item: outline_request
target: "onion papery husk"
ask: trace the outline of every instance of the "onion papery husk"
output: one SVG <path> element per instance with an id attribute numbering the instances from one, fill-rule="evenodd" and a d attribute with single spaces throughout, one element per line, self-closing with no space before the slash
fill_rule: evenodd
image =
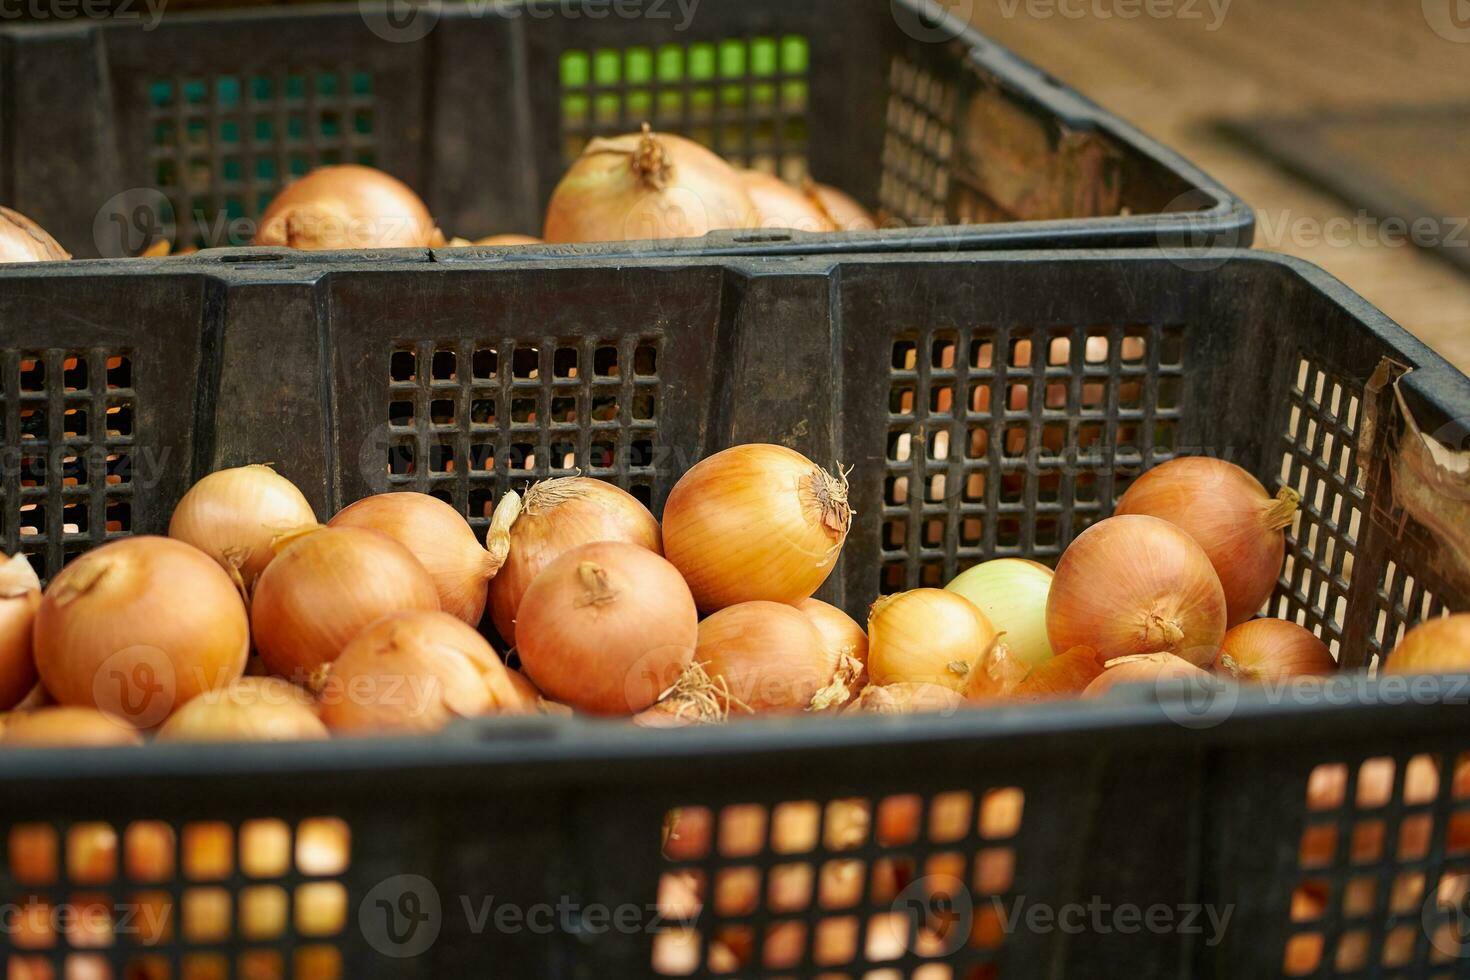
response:
<path id="1" fill-rule="evenodd" d="M 0 206 L 0 263 L 36 262 L 69 260 L 71 256 L 57 241 L 38 224 L 19 212 Z"/>
<path id="2" fill-rule="evenodd" d="M 1012 693 L 1013 699 L 1021 701 L 1040 701 L 1078 697 L 1106 668 L 1098 653 L 1092 647 L 1078 647 L 1031 667 Z"/>
<path id="3" fill-rule="evenodd" d="M 853 703 L 851 710 L 880 714 L 952 713 L 968 704 L 959 692 L 948 686 L 918 682 L 901 682 L 885 685 L 867 685 Z"/>

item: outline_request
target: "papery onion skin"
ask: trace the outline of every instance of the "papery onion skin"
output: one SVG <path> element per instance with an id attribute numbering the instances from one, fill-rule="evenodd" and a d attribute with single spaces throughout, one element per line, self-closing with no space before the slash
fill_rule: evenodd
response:
<path id="1" fill-rule="evenodd" d="M 685 577 L 702 613 L 708 614 L 739 603 L 761 600 L 791 604 L 810 597 L 831 574 L 853 521 L 845 479 L 828 473 L 798 452 L 778 445 L 748 444 L 727 449 L 696 464 L 678 482 L 669 495 L 664 512 L 664 552 Z"/>
<path id="2" fill-rule="evenodd" d="M 806 194 L 823 212 L 837 231 L 864 231 L 877 230 L 877 221 L 873 214 L 844 192 L 831 186 L 815 182 L 808 182 L 804 189 Z"/>
<path id="3" fill-rule="evenodd" d="M 258 575 L 274 557 L 272 541 L 281 534 L 317 522 L 310 503 L 295 485 L 266 465 L 251 465 L 215 471 L 192 486 L 173 511 L 168 536 L 192 545 L 216 560 L 227 572 L 238 575 L 247 595 Z"/>
<path id="4" fill-rule="evenodd" d="M 180 707 L 159 730 L 157 740 L 161 742 L 209 742 L 218 741 L 271 742 L 320 740 L 330 737 L 327 728 L 318 717 L 315 703 L 309 693 L 281 678 L 269 677 L 243 677 L 218 690 L 205 692 Z"/>
<path id="5" fill-rule="evenodd" d="M 1338 665 L 1327 646 L 1313 634 L 1298 624 L 1278 619 L 1257 619 L 1234 627 L 1227 632 L 1214 665 L 1215 672 L 1241 681 L 1280 682 L 1297 676 L 1334 674 Z"/>
<path id="6" fill-rule="evenodd" d="M 61 704 L 103 708 L 143 728 L 162 723 L 167 714 L 200 693 L 226 685 L 244 674 L 251 634 L 243 600 L 227 573 L 204 552 L 171 538 L 143 535 L 113 541 L 83 555 L 62 570 L 46 589 L 34 625 L 34 648 L 38 670 L 48 692 Z"/>
<path id="7" fill-rule="evenodd" d="M 1139 654 L 1172 653 L 1198 666 L 1209 666 L 1215 658 L 1226 630 L 1227 609 L 1223 590 L 1205 552 L 1187 533 L 1172 524 L 1153 517 L 1132 515 L 1109 518 L 1090 527 L 1075 539 L 1059 561 L 1048 600 L 1047 618 L 1048 634 L 1054 651 L 1089 645 L 1106 661 Z"/>
<path id="8" fill-rule="evenodd" d="M 508 233 L 489 236 L 474 240 L 473 244 L 478 246 L 493 247 L 509 247 L 544 244 L 543 240 L 535 237 L 521 234 Z"/>
<path id="9" fill-rule="evenodd" d="M 516 647 L 516 616 L 524 595 L 538 575 L 561 555 L 584 545 L 602 541 L 621 541 L 637 545 L 658 555 L 664 554 L 659 523 L 642 503 L 626 491 L 613 484 L 584 477 L 568 477 L 544 481 L 529 488 L 522 499 L 519 513 L 509 528 L 508 556 L 490 584 L 488 606 L 497 631 L 507 646 Z"/>
<path id="10" fill-rule="evenodd" d="M 996 630 L 1004 634 L 1006 643 L 1013 655 L 1028 666 L 1041 663 L 1053 655 L 1046 624 L 1046 607 L 1053 577 L 1052 570 L 1036 562 L 1010 558 L 993 560 L 974 566 L 952 580 L 945 588 L 965 597 L 984 612 Z"/>
<path id="11" fill-rule="evenodd" d="M 901 682 L 881 686 L 871 685 L 865 688 L 854 703 L 854 710 L 883 714 L 938 713 L 950 714 L 966 706 L 965 698 L 950 686 L 936 684 Z"/>
<path id="12" fill-rule="evenodd" d="M 1162 682 L 1178 683 L 1183 682 L 1200 685 L 1202 689 L 1211 682 L 1207 673 L 1182 658 L 1170 654 L 1158 653 L 1120 658 L 1110 661 L 1101 674 L 1084 689 L 1082 697 L 1091 699 L 1105 696 L 1116 687 L 1127 684 L 1143 684 L 1156 685 Z"/>
<path id="13" fill-rule="evenodd" d="M 869 618 L 869 675 L 871 684 L 884 685 L 903 682 L 932 683 L 963 692 L 970 670 L 996 640 L 997 632 L 982 611 L 960 595 L 936 589 L 919 589 L 886 597 L 875 602 Z"/>
<path id="14" fill-rule="evenodd" d="M 407 548 L 379 532 L 359 527 L 317 528 L 278 544 L 276 557 L 258 579 L 252 597 L 251 622 L 256 648 L 269 671 L 298 683 L 308 683 L 319 668 L 333 661 L 362 629 L 388 613 L 406 610 L 439 610 L 438 592 L 429 574 Z"/>
<path id="15" fill-rule="evenodd" d="M 867 684 L 866 667 L 868 645 L 866 633 L 860 625 L 840 609 L 816 598 L 808 598 L 796 604 L 796 608 L 808 617 L 821 635 L 834 680 L 841 674 L 850 697 L 856 697 Z"/>
<path id="16" fill-rule="evenodd" d="M 591 140 L 554 191 L 546 214 L 543 237 L 549 243 L 655 240 L 701 237 L 713 230 L 750 228 L 756 224 L 756 210 L 735 170 L 708 149 L 682 137 L 653 132 L 646 124 L 643 133 Z"/>
<path id="17" fill-rule="evenodd" d="M 1422 622 L 1407 633 L 1383 664 L 1384 672 L 1392 674 L 1447 674 L 1470 673 L 1470 613 L 1461 613 Z"/>
<path id="18" fill-rule="evenodd" d="M 11 715 L 0 737 L 0 743 L 8 747 L 95 747 L 141 745 L 143 741 L 141 733 L 125 719 L 90 708 L 61 706 L 43 708 Z"/>
<path id="19" fill-rule="evenodd" d="M 718 686 L 719 697 L 729 705 L 732 717 L 749 713 L 796 712 L 810 710 L 815 696 L 832 680 L 822 635 L 808 617 L 790 605 L 763 601 L 754 601 L 730 606 L 705 619 L 698 627 L 698 646 L 694 656 Z"/>
<path id="20" fill-rule="evenodd" d="M 1281 572 L 1285 554 L 1285 528 L 1292 523 L 1300 498 L 1290 489 L 1274 500 L 1249 472 L 1228 461 L 1206 457 L 1179 457 L 1140 475 L 1118 502 L 1117 515 L 1145 515 L 1168 521 L 1186 531 L 1205 551 L 1220 580 L 1227 604 L 1227 628 L 1250 620 L 1270 597 Z"/>
<path id="21" fill-rule="evenodd" d="M 354 164 L 320 166 L 286 186 L 271 203 L 261 219 L 253 244 L 313 250 L 412 247 L 433 247 L 443 244 L 443 237 L 422 200 L 405 183 L 375 168 Z"/>
<path id="22" fill-rule="evenodd" d="M 836 226 L 819 205 L 800 191 L 774 175 L 760 171 L 747 169 L 739 171 L 740 179 L 756 210 L 759 226 L 764 229 L 789 229 L 808 232 L 832 232 Z"/>
<path id="23" fill-rule="evenodd" d="M 1002 701 L 1011 699 L 1028 673 L 1028 666 L 1012 653 L 1002 634 L 975 662 L 964 681 L 964 694 L 967 700 L 974 702 Z"/>
<path id="24" fill-rule="evenodd" d="M 38 262 L 67 260 L 72 257 L 52 236 L 31 219 L 9 208 L 0 207 L 0 263 Z"/>
<path id="25" fill-rule="evenodd" d="M 0 712 L 19 706 L 36 687 L 38 678 L 33 652 L 32 635 L 35 616 L 41 601 L 41 588 L 39 579 L 29 561 L 23 554 L 16 554 L 0 563 Z"/>
<path id="26" fill-rule="evenodd" d="M 552 562 L 525 592 L 517 632 L 522 667 L 536 686 L 550 699 L 593 714 L 633 715 L 653 705 L 683 674 L 694 658 L 699 626 L 693 599 L 676 569 L 658 554 L 632 543 L 603 541 L 573 549 Z"/>
<path id="27" fill-rule="evenodd" d="M 393 492 L 363 498 L 341 510 L 328 523 L 327 527 L 359 527 L 377 531 L 388 536 L 409 550 L 433 579 L 439 598 L 441 610 L 473 626 L 479 623 L 484 613 L 490 581 L 498 571 L 505 558 L 504 553 L 494 556 L 482 546 L 465 518 L 451 505 L 427 494 L 415 492 Z"/>
<path id="28" fill-rule="evenodd" d="M 1012 693 L 1014 699 L 1020 701 L 1038 701 L 1078 697 L 1106 668 L 1095 650 L 1089 647 L 1076 647 L 1031 668 Z"/>

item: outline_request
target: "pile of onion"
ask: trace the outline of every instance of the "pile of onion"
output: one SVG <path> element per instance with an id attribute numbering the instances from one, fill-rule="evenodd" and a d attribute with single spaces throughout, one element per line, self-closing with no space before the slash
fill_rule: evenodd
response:
<path id="1" fill-rule="evenodd" d="M 311 250 L 411 247 L 434 247 L 445 243 L 424 202 L 403 182 L 377 169 L 354 164 L 321 166 L 285 187 L 273 200 L 260 221 L 254 244 Z"/>
<path id="2" fill-rule="evenodd" d="M 659 555 L 663 554 L 659 524 L 645 506 L 632 495 L 612 484 L 582 476 L 547 480 L 529 487 L 516 510 L 509 497 L 498 506 L 491 524 L 499 528 L 509 523 L 506 559 L 489 586 L 490 615 L 501 638 L 510 647 L 517 644 L 516 617 L 524 595 L 536 577 L 558 557 L 583 545 L 603 541 L 619 541 L 634 544 Z"/>
<path id="3" fill-rule="evenodd" d="M 730 606 L 708 617 L 698 625 L 698 646 L 694 657 L 713 681 L 716 695 L 724 711 L 740 713 L 792 712 L 832 706 L 830 702 L 814 704 L 818 694 L 832 684 L 834 679 L 824 637 L 810 618 L 792 606 L 768 601 L 753 601 Z"/>
<path id="4" fill-rule="evenodd" d="M 1384 672 L 1398 674 L 1453 674 L 1470 672 L 1470 613 L 1462 613 L 1425 621 L 1408 632 L 1388 657 L 1383 666 Z"/>
<path id="5" fill-rule="evenodd" d="M 1296 676 L 1333 674 L 1338 666 L 1327 646 L 1311 632 L 1297 624 L 1277 619 L 1257 619 L 1239 625 L 1226 632 L 1214 668 L 1216 672 L 1243 681 L 1280 682 Z"/>
<path id="6" fill-rule="evenodd" d="M 872 684 L 916 683 L 935 684 L 963 692 L 971 670 L 996 642 L 997 630 L 974 604 L 956 593 L 933 589 L 919 589 L 882 598 L 875 602 L 870 613 L 868 669 Z"/>
<path id="7" fill-rule="evenodd" d="M 946 590 L 962 595 L 980 609 L 998 632 L 1004 634 L 1006 643 L 1013 655 L 1023 664 L 1034 665 L 1047 661 L 1053 654 L 1046 626 L 1046 609 L 1053 578 L 1053 570 L 1036 562 L 1022 559 L 1005 558 L 984 562 L 965 571 L 946 586 Z"/>
<path id="8" fill-rule="evenodd" d="M 756 210 L 759 226 L 764 229 L 790 229 L 809 232 L 829 232 L 835 230 L 835 225 L 821 206 L 813 199 L 774 175 L 760 171 L 747 169 L 739 171 L 740 179 Z"/>
<path id="9" fill-rule="evenodd" d="M 6 711 L 19 705 L 35 687 L 38 679 L 32 649 L 32 634 L 35 615 L 41 601 L 41 588 L 39 579 L 29 561 L 23 554 L 16 554 L 0 563 L 0 711 Z"/>
<path id="10" fill-rule="evenodd" d="M 272 542 L 284 533 L 315 524 L 317 519 L 308 501 L 296 486 L 266 465 L 250 465 L 213 472 L 194 485 L 182 498 L 173 513 L 169 527 L 169 536 L 198 548 L 221 564 L 247 595 L 260 573 L 274 557 Z"/>
<path id="11" fill-rule="evenodd" d="M 791 604 L 812 596 L 832 572 L 853 520 L 845 477 L 834 476 L 794 450 L 775 445 L 751 444 L 729 448 L 696 464 L 675 484 L 664 511 L 664 551 L 687 581 L 703 614 L 739 603 L 760 600 Z"/>
<path id="12" fill-rule="evenodd" d="M 1223 589 L 1205 551 L 1186 533 L 1174 525 L 1154 517 L 1131 515 L 1109 518 L 1090 527 L 1075 539 L 1058 563 L 1047 604 L 1047 631 L 1054 651 L 1082 646 L 1093 647 L 1105 662 L 1128 656 L 1158 653 L 1171 653 L 1201 667 L 1213 664 L 1225 634 L 1227 610 Z"/>
<path id="13" fill-rule="evenodd" d="M 1274 500 L 1250 473 L 1228 461 L 1206 457 L 1181 457 L 1160 465 L 1137 478 L 1118 503 L 1117 515 L 1144 515 L 1164 520 L 1184 530 L 1203 548 L 1222 585 L 1227 607 L 1227 626 L 1239 625 L 1256 615 L 1272 592 L 1282 569 L 1285 552 L 1284 529 L 1293 523 L 1301 497 L 1285 487 Z"/>
<path id="14" fill-rule="evenodd" d="M 757 222 L 756 210 L 737 172 L 710 150 L 682 137 L 656 133 L 645 123 L 641 133 L 591 140 L 554 191 L 546 215 L 543 237 L 547 243 L 564 243 L 651 240 L 700 237 L 713 230 L 750 228 Z"/>
<path id="15" fill-rule="evenodd" d="M 823 214 L 831 225 L 838 231 L 867 231 L 877 229 L 877 221 L 873 214 L 843 191 L 825 184 L 808 181 L 803 188 L 805 194 Z"/>
<path id="16" fill-rule="evenodd" d="M 60 246 L 55 239 L 36 223 L 20 213 L 8 208 L 0 207 L 0 263 L 9 263 L 69 260 L 72 256 Z"/>
<path id="17" fill-rule="evenodd" d="M 157 734 L 160 742 L 250 741 L 270 742 L 324 739 L 328 737 L 327 728 L 318 717 L 314 701 L 305 690 L 280 678 L 270 677 L 243 677 L 218 690 L 205 692 L 185 704 L 171 716 Z"/>

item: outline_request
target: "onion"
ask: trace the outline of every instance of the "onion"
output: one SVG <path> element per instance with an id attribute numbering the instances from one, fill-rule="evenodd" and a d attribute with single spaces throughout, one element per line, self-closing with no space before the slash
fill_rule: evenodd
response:
<path id="1" fill-rule="evenodd" d="M 1449 674 L 1470 672 L 1470 612 L 1424 621 L 1408 632 L 1383 664 L 1383 672 L 1393 674 Z"/>
<path id="2" fill-rule="evenodd" d="M 275 197 L 261 219 L 253 244 L 315 250 L 408 247 L 433 247 L 443 244 L 443 238 L 423 201 L 403 182 L 375 168 L 352 164 L 321 166 L 289 184 Z"/>
<path id="3" fill-rule="evenodd" d="M 1204 457 L 1181 457 L 1160 465 L 1137 478 L 1118 503 L 1117 515 L 1143 515 L 1162 519 L 1183 529 L 1203 548 L 1217 574 L 1226 598 L 1228 627 L 1249 621 L 1262 607 L 1274 589 L 1285 558 L 1285 528 L 1292 523 L 1301 500 L 1298 494 L 1285 487 L 1274 500 L 1251 474 L 1228 461 Z"/>
<path id="4" fill-rule="evenodd" d="M 250 646 L 248 619 L 240 594 L 225 571 L 200 549 L 157 535 L 116 540 L 79 557 L 60 572 L 45 591 L 34 625 L 35 656 L 41 679 L 52 696 L 61 704 L 102 708 L 144 728 L 159 724 L 172 710 L 205 691 L 221 687 L 243 675 Z"/>
<path id="5" fill-rule="evenodd" d="M 70 259 L 71 255 L 63 249 L 55 239 L 31 219 L 9 208 L 0 207 L 0 263 L 9 263 L 64 260 Z"/>
<path id="6" fill-rule="evenodd" d="M 8 747 L 22 746 L 49 747 L 136 745 L 143 744 L 141 734 L 126 719 L 90 708 L 76 707 L 47 707 L 28 712 L 19 712 L 11 715 L 0 742 Z"/>
<path id="7" fill-rule="evenodd" d="M 277 542 L 275 558 L 258 578 L 253 594 L 251 623 L 258 652 L 269 671 L 300 683 L 320 683 L 320 677 L 311 676 L 324 665 L 332 662 L 362 629 L 385 614 L 405 610 L 439 610 L 438 593 L 429 574 L 407 549 L 382 533 L 362 528 L 309 528 Z"/>
<path id="8" fill-rule="evenodd" d="M 997 632 L 979 608 L 957 594 L 936 589 L 921 589 L 881 598 L 872 606 L 869 624 L 869 673 L 872 684 L 881 685 L 903 682 L 933 683 L 963 691 L 972 666 L 996 641 Z"/>
<path id="9" fill-rule="evenodd" d="M 1052 657 L 1053 651 L 1047 634 L 1046 607 L 1053 578 L 1052 570 L 1035 562 L 1008 558 L 994 560 L 974 566 L 957 577 L 946 586 L 946 590 L 964 596 L 984 613 L 997 631 L 1003 634 L 1012 654 L 1023 664 L 1035 665 Z"/>
<path id="10" fill-rule="evenodd" d="M 951 687 L 937 684 L 900 682 L 882 686 L 872 685 L 865 688 L 854 704 L 856 710 L 882 714 L 905 714 L 931 712 L 950 713 L 966 705 L 964 697 Z"/>
<path id="11" fill-rule="evenodd" d="M 837 231 L 858 231 L 875 230 L 877 226 L 876 217 L 849 195 L 831 186 L 808 180 L 804 186 L 804 192 L 822 211 Z"/>
<path id="12" fill-rule="evenodd" d="M 509 506 L 498 508 L 487 538 L 489 549 L 480 545 L 471 526 L 453 506 L 425 493 L 397 491 L 364 498 L 338 512 L 327 525 L 331 527 L 361 527 L 381 532 L 405 547 L 418 559 L 435 583 L 441 609 L 473 626 L 479 624 L 485 608 L 489 582 L 504 564 L 510 545 L 508 527 L 518 511 L 518 497 L 508 493 Z"/>
<path id="13" fill-rule="evenodd" d="M 796 608 L 808 617 L 821 635 L 831 670 L 832 683 L 822 708 L 843 704 L 860 693 L 866 683 L 867 636 L 862 627 L 840 609 L 815 598 L 808 598 L 796 604 Z"/>
<path id="14" fill-rule="evenodd" d="M 1260 619 L 1238 625 L 1226 633 L 1214 668 L 1216 672 L 1244 681 L 1282 681 L 1295 676 L 1333 674 L 1338 666 L 1326 645 L 1309 631 L 1295 623 L 1277 619 Z"/>
<path id="15" fill-rule="evenodd" d="M 818 203 L 776 176 L 760 171 L 747 169 L 739 171 L 740 179 L 756 210 L 760 227 L 767 229 L 791 229 L 810 232 L 829 232 L 835 230 L 835 225 Z"/>
<path id="16" fill-rule="evenodd" d="M 0 563 L 0 712 L 18 707 L 35 688 L 38 680 L 32 649 L 32 629 L 36 613 L 41 601 L 40 581 L 29 561 L 23 554 L 17 554 Z"/>
<path id="17" fill-rule="evenodd" d="M 221 564 L 237 580 L 246 596 L 259 574 L 275 556 L 270 543 L 283 533 L 317 523 L 310 503 L 296 486 L 266 465 L 251 465 L 214 472 L 196 483 L 179 502 L 170 521 L 169 536 L 200 549 Z"/>
<path id="18" fill-rule="evenodd" d="M 561 556 L 539 575 L 523 597 L 517 632 L 522 666 L 538 688 L 554 700 L 588 712 L 611 715 L 637 713 L 654 704 L 691 664 L 700 630 L 693 599 L 676 569 L 660 556 L 638 545 L 614 541 L 584 545 Z"/>
<path id="19" fill-rule="evenodd" d="M 1190 662 L 1170 654 L 1157 653 L 1119 658 L 1110 661 L 1100 675 L 1087 686 L 1082 693 L 1083 698 L 1098 698 L 1107 695 L 1114 687 L 1127 684 L 1141 684 L 1156 685 L 1163 681 L 1187 681 L 1193 685 L 1202 684 L 1209 676 Z"/>
<path id="20" fill-rule="evenodd" d="M 1215 660 L 1226 629 L 1226 605 L 1222 588 L 1205 552 L 1188 534 L 1173 525 L 1151 516 L 1117 516 L 1092 525 L 1074 540 L 1058 564 L 1047 606 L 1048 633 L 1053 650 L 1067 650 L 1077 646 L 1092 646 L 1105 661 L 1138 654 L 1171 653 L 1204 667 Z"/>
<path id="21" fill-rule="evenodd" d="M 540 239 L 532 236 L 511 233 L 494 235 L 474 240 L 472 244 L 479 246 L 498 247 L 510 247 L 528 245 L 539 245 L 545 243 Z"/>
<path id="22" fill-rule="evenodd" d="M 329 732 L 317 715 L 316 704 L 309 692 L 280 678 L 270 677 L 243 677 L 219 690 L 206 692 L 188 702 L 171 716 L 159 731 L 157 740 L 180 742 L 227 741 L 272 742 L 325 739 Z"/>
<path id="23" fill-rule="evenodd" d="M 527 490 L 509 527 L 509 555 L 488 588 L 490 613 L 498 633 L 508 646 L 516 646 L 516 615 L 525 593 L 539 573 L 563 554 L 583 545 L 601 541 L 620 541 L 638 545 L 658 555 L 663 554 L 659 524 L 645 506 L 631 494 L 612 484 L 584 477 L 557 478 L 535 484 Z M 504 500 L 496 510 L 494 524 L 502 524 L 501 507 L 514 508 Z"/>
<path id="24" fill-rule="evenodd" d="M 1012 693 L 1014 699 L 1022 701 L 1039 701 L 1078 696 L 1103 673 L 1104 663 L 1092 647 L 1076 647 L 1071 650 L 1043 662 L 1031 668 Z"/>
<path id="25" fill-rule="evenodd" d="M 458 718 L 477 717 L 498 710 L 521 711 L 520 699 L 494 649 L 473 627 L 445 612 L 410 610 L 389 614 L 360 631 L 331 664 L 320 692 L 322 720 L 334 731 L 355 734 L 437 731 Z"/>
<path id="26" fill-rule="evenodd" d="M 547 210 L 543 236 L 547 243 L 622 241 L 700 237 L 713 230 L 749 228 L 756 224 L 756 211 L 737 172 L 711 151 L 677 135 L 655 134 L 646 122 L 641 134 L 592 139 L 554 191 Z"/>
<path id="27" fill-rule="evenodd" d="M 774 445 L 752 444 L 730 448 L 696 464 L 679 481 L 668 497 L 664 514 L 664 552 L 686 578 L 702 613 L 710 613 L 741 602 L 761 600 L 792 604 L 811 596 L 831 574 L 852 522 L 846 477 L 831 475 L 794 450 Z"/>
<path id="28" fill-rule="evenodd" d="M 698 625 L 698 645 L 694 656 L 713 680 L 719 701 L 726 711 L 736 709 L 754 713 L 800 711 L 813 707 L 814 698 L 833 680 L 822 634 L 807 616 L 791 606 L 773 602 L 758 601 L 729 606 Z"/>

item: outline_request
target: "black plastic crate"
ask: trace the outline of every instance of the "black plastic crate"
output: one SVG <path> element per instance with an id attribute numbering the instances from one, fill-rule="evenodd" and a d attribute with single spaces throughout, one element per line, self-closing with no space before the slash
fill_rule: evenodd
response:
<path id="1" fill-rule="evenodd" d="M 722 232 L 697 241 L 565 247 L 574 254 L 719 254 L 1153 245 L 1162 242 L 1251 245 L 1255 217 L 1245 204 L 1180 157 L 923 0 L 701 0 L 686 19 L 674 0 L 643 0 L 634 19 L 599 1 L 434 3 L 350 4 L 166 14 L 154 25 L 138 17 L 84 24 L 12 24 L 0 31 L 0 55 L 8 78 L 0 156 L 0 199 L 37 220 L 79 257 L 135 255 L 157 234 L 200 246 L 248 245 L 254 220 L 285 181 L 323 163 L 364 162 L 389 170 L 423 194 L 446 233 L 472 238 L 511 230 L 539 235 L 546 201 L 569 163 L 592 136 L 636 130 L 642 122 L 698 139 L 735 161 L 835 184 L 902 225 L 871 233 Z"/>
<path id="2" fill-rule="evenodd" d="M 381 253 L 314 257 L 254 250 L 210 252 L 169 263 L 106 262 L 0 269 L 7 458 L 44 460 L 7 477 L 3 538 L 47 567 L 113 533 L 160 532 L 185 483 L 217 466 L 273 459 L 324 515 L 364 494 L 399 486 L 443 493 L 483 528 L 491 495 L 574 467 L 632 488 L 659 510 L 674 480 L 698 457 L 740 441 L 770 440 L 851 465 L 857 522 L 827 596 L 858 616 L 877 593 L 945 580 L 959 567 L 999 554 L 1054 559 L 1081 527 L 1104 516 L 1137 472 L 1180 453 L 1225 453 L 1273 487 L 1290 484 L 1305 498 L 1272 611 L 1316 629 L 1349 669 L 1369 664 L 1417 620 L 1468 603 L 1462 486 L 1424 466 L 1422 432 L 1454 449 L 1470 416 L 1470 381 L 1324 273 L 1289 259 L 1239 251 L 1184 258 L 1132 252 L 996 253 L 967 260 L 869 257 L 542 263 L 445 253 L 421 262 Z M 232 840 L 326 816 L 351 827 L 350 861 L 341 867 L 296 860 L 259 875 L 241 865 L 142 883 L 123 873 L 31 887 L 0 861 L 0 901 L 92 895 L 125 908 L 152 890 L 182 909 L 171 940 L 145 949 L 131 933 L 104 950 L 20 950 L 0 931 L 0 958 L 105 955 L 119 976 L 143 976 L 160 956 L 175 976 L 288 976 L 351 976 L 649 976 L 660 876 L 691 868 L 707 878 L 857 860 L 862 874 L 956 860 L 966 869 L 969 937 L 933 959 L 870 960 L 861 931 L 875 917 L 924 903 L 923 887 L 890 901 L 869 885 L 856 909 L 807 905 L 703 916 L 698 931 L 744 930 L 763 957 L 778 929 L 797 930 L 801 963 L 739 971 L 741 976 L 1176 976 L 1281 976 L 1286 955 L 1316 957 L 1310 975 L 1466 976 L 1470 949 L 1442 950 L 1457 913 L 1436 900 L 1440 880 L 1469 871 L 1470 795 L 1449 774 L 1470 752 L 1465 682 L 1418 693 L 1343 673 L 1340 688 L 1215 695 L 1204 704 L 1160 699 L 983 710 L 947 717 L 793 719 L 672 733 L 551 718 L 473 723 L 434 739 L 308 745 L 0 754 L 0 833 L 55 834 L 58 849 L 99 821 L 125 841 L 134 821 L 167 823 L 182 870 L 191 826 L 224 823 Z M 729 823 L 822 819 L 830 826 L 810 844 L 779 851 L 768 828 L 750 845 L 721 844 L 672 864 L 661 857 L 663 818 L 676 807 Z M 344 916 L 325 932 L 281 921 L 258 933 L 190 931 L 191 900 L 244 910 L 263 889 L 306 905 L 311 885 L 324 886 Z M 878 809 L 914 804 L 922 817 L 913 840 L 831 840 L 832 803 L 855 797 Z M 1096 906 L 1173 909 L 1170 929 L 1071 928 L 1027 918 L 1028 907 L 1067 915 Z M 817 933 L 840 919 L 860 929 L 852 962 L 814 963 Z M 1318 766 L 1336 767 L 1343 790 L 1324 810 L 1307 808 L 1307 780 Z M 1316 918 L 1292 920 L 1292 893 L 1305 885 L 1328 895 Z M 1321 866 L 1299 858 L 1304 837 L 1331 841 Z M 1406 773 L 1433 762 L 1441 774 L 1426 795 Z M 93 519 L 117 499 L 130 508 L 114 530 Z M 133 413 L 128 432 L 105 420 L 114 399 Z M 951 806 L 967 814 L 958 833 L 930 817 Z M 63 419 L 85 408 L 90 418 L 71 437 Z M 67 476 L 73 448 L 92 464 Z"/>

